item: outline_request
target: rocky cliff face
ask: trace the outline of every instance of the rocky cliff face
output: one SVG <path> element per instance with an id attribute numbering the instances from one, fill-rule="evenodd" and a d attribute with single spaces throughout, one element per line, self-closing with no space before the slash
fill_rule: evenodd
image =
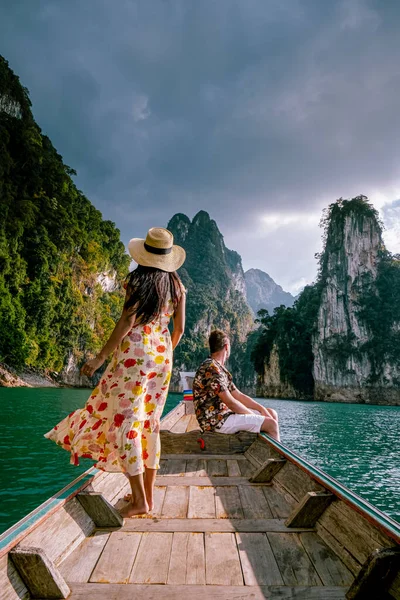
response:
<path id="1" fill-rule="evenodd" d="M 378 304 L 379 294 L 376 284 L 383 246 L 381 227 L 367 204 L 363 205 L 353 201 L 353 205 L 340 205 L 332 216 L 327 235 L 326 246 L 322 266 L 322 292 L 316 330 L 312 343 L 314 362 L 315 399 L 346 402 L 368 402 L 381 404 L 400 404 L 400 370 L 390 359 L 384 360 L 379 373 L 374 372 L 374 364 L 368 349 L 374 342 L 374 335 L 360 310 L 365 295 L 371 292 L 371 285 Z M 393 327 L 398 327 L 398 323 L 393 323 Z"/>
<path id="2" fill-rule="evenodd" d="M 246 294 L 247 300 L 255 316 L 260 309 L 267 309 L 271 314 L 275 307 L 282 305 L 287 306 L 292 306 L 295 299 L 289 292 L 285 292 L 268 274 L 258 269 L 251 269 L 245 272 Z"/>
<path id="3" fill-rule="evenodd" d="M 235 252 L 226 248 L 223 237 L 216 224 L 205 211 L 200 211 L 191 222 L 187 215 L 177 214 L 168 222 L 168 228 L 174 235 L 175 242 L 185 248 L 187 255 L 186 261 L 179 273 L 188 291 L 187 300 L 187 318 L 185 335 L 175 354 L 175 370 L 194 371 L 208 353 L 207 338 L 212 328 L 220 328 L 226 331 L 231 337 L 235 349 L 232 356 L 231 368 L 234 373 L 236 381 L 240 380 L 241 373 L 240 358 L 243 352 L 247 334 L 253 329 L 253 318 L 245 296 L 245 280 L 240 256 Z M 172 381 L 173 386 L 177 376 Z"/>
<path id="4" fill-rule="evenodd" d="M 257 396 L 268 398 L 308 399 L 308 397 L 298 390 L 285 379 L 282 376 L 279 361 L 279 353 L 276 345 L 274 345 L 270 354 L 268 362 L 265 362 L 263 375 L 259 379 L 259 384 L 257 387 Z"/>

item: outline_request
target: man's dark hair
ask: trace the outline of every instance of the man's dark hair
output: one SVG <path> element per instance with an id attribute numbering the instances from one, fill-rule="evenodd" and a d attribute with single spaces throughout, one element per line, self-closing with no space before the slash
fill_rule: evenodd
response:
<path id="1" fill-rule="evenodd" d="M 209 340 L 209 345 L 211 354 L 222 350 L 225 345 L 229 342 L 229 337 L 224 331 L 220 330 L 215 330 L 210 333 Z"/>

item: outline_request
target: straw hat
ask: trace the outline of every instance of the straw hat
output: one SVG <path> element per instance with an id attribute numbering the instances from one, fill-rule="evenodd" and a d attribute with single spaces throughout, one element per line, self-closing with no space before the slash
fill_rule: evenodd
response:
<path id="1" fill-rule="evenodd" d="M 152 228 L 148 231 L 146 239 L 135 238 L 131 239 L 128 245 L 128 249 L 131 256 L 139 265 L 153 267 L 160 269 L 167 272 L 172 272 L 178 269 L 184 262 L 186 258 L 186 251 L 181 247 L 173 244 L 173 234 L 168 230 L 164 228 Z"/>

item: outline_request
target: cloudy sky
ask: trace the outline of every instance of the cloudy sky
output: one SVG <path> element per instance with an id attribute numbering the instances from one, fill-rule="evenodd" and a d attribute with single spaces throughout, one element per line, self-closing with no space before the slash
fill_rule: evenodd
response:
<path id="1" fill-rule="evenodd" d="M 319 221 L 322 209 L 337 198 L 366 194 L 380 211 L 386 226 L 386 242 L 391 251 L 400 253 L 400 2 L 394 0 L 117 0 L 0 0 L 0 52 L 30 92 L 35 118 L 68 164 L 78 171 L 77 185 L 106 217 L 118 225 L 125 243 L 133 236 L 143 237 L 150 226 L 165 226 L 172 215 L 181 211 L 191 218 L 203 208 L 216 220 L 228 246 L 241 254 L 245 270 L 254 266 L 264 270 L 286 289 L 294 293 L 316 276 L 314 253 L 320 249 Z"/>

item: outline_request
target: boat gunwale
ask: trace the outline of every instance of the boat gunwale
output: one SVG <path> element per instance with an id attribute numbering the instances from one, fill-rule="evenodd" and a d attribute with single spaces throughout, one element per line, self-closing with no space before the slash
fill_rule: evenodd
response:
<path id="1" fill-rule="evenodd" d="M 362 516 L 371 524 L 394 540 L 398 544 L 400 544 L 400 524 L 334 478 L 318 467 L 312 464 L 295 453 L 263 432 L 258 434 L 258 438 L 272 447 L 277 452 L 299 468 L 349 506 Z"/>

